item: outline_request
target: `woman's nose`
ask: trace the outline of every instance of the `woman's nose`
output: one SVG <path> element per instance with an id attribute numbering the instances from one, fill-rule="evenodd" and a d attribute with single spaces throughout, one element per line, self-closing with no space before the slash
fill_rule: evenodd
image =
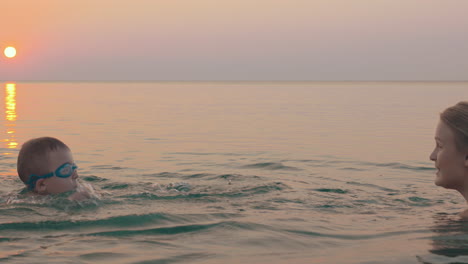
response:
<path id="1" fill-rule="evenodd" d="M 436 149 L 434 149 L 434 150 L 430 155 L 430 160 L 435 161 L 436 161 L 437 157 Z"/>
<path id="2" fill-rule="evenodd" d="M 72 179 L 77 179 L 79 176 L 77 171 L 75 171 L 72 175 Z"/>

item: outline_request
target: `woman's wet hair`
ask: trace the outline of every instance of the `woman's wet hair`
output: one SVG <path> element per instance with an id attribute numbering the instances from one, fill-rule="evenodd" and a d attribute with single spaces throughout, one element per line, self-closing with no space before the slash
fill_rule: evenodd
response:
<path id="1" fill-rule="evenodd" d="M 448 108 L 440 114 L 440 117 L 443 122 L 451 128 L 454 133 L 456 146 L 459 151 L 468 151 L 468 101 L 462 101 L 453 106 Z"/>
<path id="2" fill-rule="evenodd" d="M 19 153 L 17 163 L 17 171 L 19 176 L 22 181 L 26 183 L 28 179 L 30 174 L 42 174 L 49 173 L 48 171 L 44 171 L 44 164 L 47 160 L 48 154 L 49 152 L 54 151 L 58 149 L 64 149 L 69 150 L 69 148 L 66 144 L 59 140 L 55 138 L 51 137 L 41 137 L 39 138 L 35 138 L 28 141 L 23 144 Z"/>

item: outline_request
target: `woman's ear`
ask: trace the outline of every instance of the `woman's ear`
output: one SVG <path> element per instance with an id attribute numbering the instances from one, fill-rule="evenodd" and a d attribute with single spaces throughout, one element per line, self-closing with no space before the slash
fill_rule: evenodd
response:
<path id="1" fill-rule="evenodd" d="M 36 192 L 40 194 L 45 194 L 47 191 L 47 187 L 45 181 L 45 179 L 39 179 L 36 181 L 35 190 Z"/>

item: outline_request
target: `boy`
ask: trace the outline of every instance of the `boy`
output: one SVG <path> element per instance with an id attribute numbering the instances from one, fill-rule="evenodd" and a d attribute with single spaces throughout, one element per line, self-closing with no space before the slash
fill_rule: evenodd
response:
<path id="1" fill-rule="evenodd" d="M 58 139 L 50 137 L 42 137 L 29 140 L 23 144 L 18 156 L 17 167 L 18 174 L 20 178 L 31 192 L 42 195 L 55 194 L 71 191 L 77 189 L 77 177 L 78 179 L 77 167 L 74 162 L 71 151 L 68 146 Z M 89 193 L 85 192 L 76 192 L 67 197 L 71 200 L 81 200 L 90 197 Z"/>

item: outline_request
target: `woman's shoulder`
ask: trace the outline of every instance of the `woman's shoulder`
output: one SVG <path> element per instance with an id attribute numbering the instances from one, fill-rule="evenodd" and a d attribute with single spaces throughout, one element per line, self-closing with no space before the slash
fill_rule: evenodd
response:
<path id="1" fill-rule="evenodd" d="M 468 220 L 468 209 L 466 210 L 465 210 L 460 213 L 459 214 L 460 218 L 462 218 L 464 220 Z"/>

